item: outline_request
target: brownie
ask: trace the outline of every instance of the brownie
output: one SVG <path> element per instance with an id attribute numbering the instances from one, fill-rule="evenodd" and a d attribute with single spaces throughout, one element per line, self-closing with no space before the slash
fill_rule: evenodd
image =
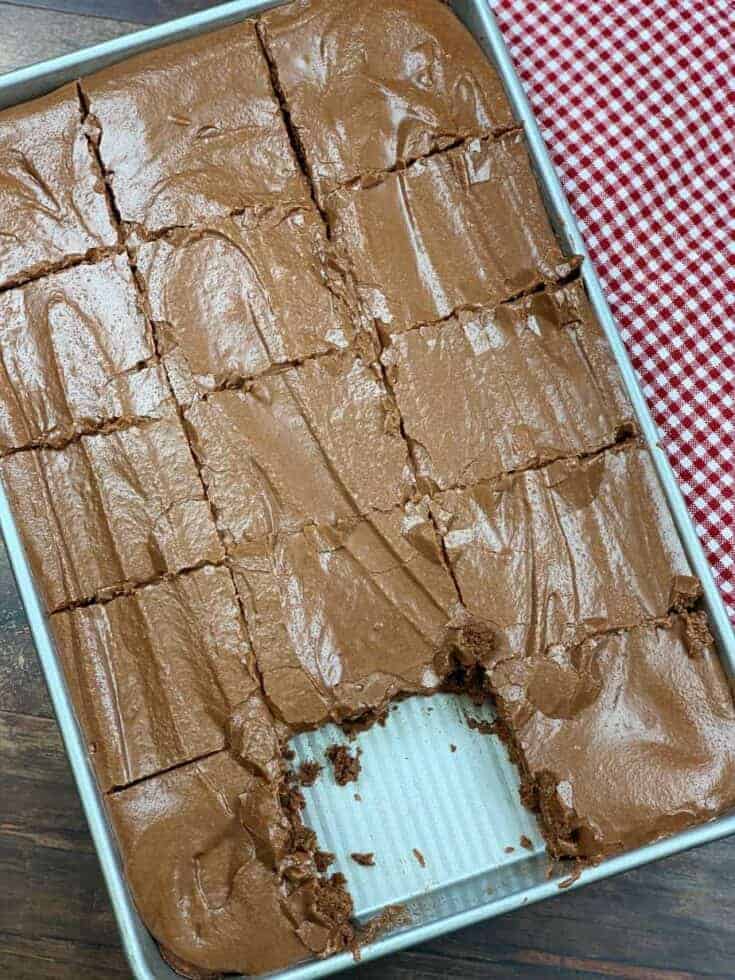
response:
<path id="1" fill-rule="evenodd" d="M 92 598 L 221 557 L 222 550 L 196 469 L 179 419 L 173 415 L 143 426 L 89 436 L 60 449 L 37 449 L 16 453 L 0 461 L 0 471 L 40 593 L 49 611 Z"/>
<path id="2" fill-rule="evenodd" d="M 583 460 L 561 461 L 496 482 L 438 495 L 432 502 L 432 510 L 443 533 L 446 550 L 465 608 L 479 621 L 489 623 L 495 632 L 496 655 L 509 651 L 520 654 L 542 653 L 548 646 L 593 632 L 638 624 L 641 620 L 665 616 L 671 604 L 671 587 L 677 577 L 692 575 L 647 451 L 636 443 Z"/>
<path id="3" fill-rule="evenodd" d="M 81 112 L 76 86 L 72 84 L 40 99 L 0 112 L 0 289 L 39 275 L 49 268 L 80 258 L 95 250 L 117 246 L 117 236 L 109 217 L 102 180 L 94 165 L 83 130 Z"/>
<path id="4" fill-rule="evenodd" d="M 179 400 L 184 404 L 204 392 L 258 375 L 275 365 L 305 358 L 333 349 L 347 348 L 356 338 L 358 315 L 346 283 L 332 260 L 322 220 L 312 207 L 249 212 L 236 218 L 210 223 L 195 232 L 177 232 L 137 250 L 137 266 L 169 375 Z"/>
<path id="5" fill-rule="evenodd" d="M 343 786 L 358 780 L 362 767 L 360 757 L 362 751 L 358 748 L 353 754 L 348 746 L 341 744 L 333 744 L 327 748 L 325 755 L 331 764 L 336 785 Z"/>
<path id="6" fill-rule="evenodd" d="M 514 126 L 513 115 L 499 78 L 473 38 L 447 5 L 436 0 L 380 0 L 366 5 L 360 0 L 309 0 L 272 9 L 261 17 L 259 27 L 312 178 L 320 195 L 359 176 L 392 169 L 470 136 L 484 136 Z"/>
<path id="7" fill-rule="evenodd" d="M 131 595 L 53 615 L 51 625 L 74 705 L 90 750 L 92 761 L 102 790 L 124 785 L 225 747 L 227 722 L 236 707 L 258 688 L 249 671 L 250 649 L 230 573 L 224 568 L 208 567 L 139 589 Z"/>
<path id="8" fill-rule="evenodd" d="M 307 361 L 303 365 L 256 381 L 248 389 L 219 391 L 185 411 L 193 449 L 200 461 L 202 475 L 228 549 L 232 554 L 253 542 L 280 531 L 292 531 L 312 522 L 331 524 L 376 509 L 385 510 L 400 502 L 408 491 L 407 450 L 396 423 L 393 406 L 377 372 L 350 352 Z"/>
<path id="9" fill-rule="evenodd" d="M 367 185 L 334 191 L 326 201 L 335 244 L 345 252 L 347 263 L 354 272 L 365 308 L 387 335 L 448 317 L 462 307 L 499 302 L 570 274 L 574 264 L 564 258 L 550 224 L 531 168 L 522 134 L 512 132 L 498 139 L 477 139 L 455 149 L 425 159 Z"/>
<path id="10" fill-rule="evenodd" d="M 504 660 L 490 672 L 490 683 L 515 756 L 521 767 L 524 798 L 540 809 L 542 826 L 553 854 L 595 859 L 628 849 L 711 818 L 735 804 L 735 709 L 726 677 L 711 645 L 697 658 L 688 654 L 685 613 L 661 625 L 645 625 L 592 638 L 578 646 L 552 648 L 546 655 Z"/>
<path id="11" fill-rule="evenodd" d="M 435 0 L 300 0 L 225 29 L 145 53 L 0 117 L 0 472 L 35 576 L 138 910 L 172 968 L 190 977 L 274 972 L 311 957 L 352 950 L 406 919 L 393 906 L 358 928 L 343 874 L 325 875 L 334 856 L 302 820 L 319 762 L 294 770 L 291 737 L 332 722 L 348 736 L 386 718 L 391 702 L 444 690 L 498 705 L 493 725 L 469 718 L 470 727 L 503 736 L 520 771 L 523 802 L 537 810 L 553 856 L 593 861 L 713 817 L 735 803 L 735 707 L 715 654 L 698 580 L 693 576 L 610 351 L 578 273 L 581 260 L 564 253 L 545 208 L 526 144 L 493 68 L 448 5 Z M 324 733 L 336 782 L 356 779 L 361 754 Z"/>
<path id="12" fill-rule="evenodd" d="M 340 948 L 353 933 L 348 921 L 352 903 L 341 885 L 319 881 L 311 854 L 304 852 L 289 853 L 290 822 L 280 803 L 276 784 L 261 777 L 224 752 L 156 776 L 106 798 L 123 856 L 124 869 L 140 913 L 171 963 L 190 974 L 234 973 L 250 975 L 279 969 L 318 952 L 323 955 Z"/>
<path id="13" fill-rule="evenodd" d="M 168 399 L 168 391 L 155 384 L 156 374 L 138 369 L 155 357 L 152 334 L 139 308 L 127 259 L 117 254 L 96 264 L 81 264 L 0 294 L 0 452 L 36 445 L 61 445 L 77 434 L 123 419 L 146 419 L 160 417 L 161 398 Z"/>
<path id="14" fill-rule="evenodd" d="M 146 52 L 81 81 L 90 123 L 121 220 L 151 231 L 174 225 L 192 226 L 203 220 L 220 217 L 249 206 L 281 200 L 308 200 L 308 190 L 293 154 L 252 21 Z"/>
<path id="15" fill-rule="evenodd" d="M 441 325 L 429 326 L 394 336 L 382 357 L 423 484 L 431 489 L 474 484 L 513 470 L 584 452 L 588 453 L 614 443 L 620 432 L 631 425 L 632 413 L 602 329 L 593 314 L 580 283 L 576 282 L 505 305 L 463 312 Z"/>
<path id="16" fill-rule="evenodd" d="M 458 601 L 452 580 L 442 561 L 439 541 L 428 517 L 398 509 L 355 521 L 342 528 L 308 526 L 298 533 L 286 534 L 239 557 L 234 565 L 235 578 L 245 609 L 259 672 L 268 701 L 281 718 L 296 730 L 378 713 L 399 694 L 432 692 L 441 682 L 433 664 L 444 642 L 446 625 L 458 609 Z"/>

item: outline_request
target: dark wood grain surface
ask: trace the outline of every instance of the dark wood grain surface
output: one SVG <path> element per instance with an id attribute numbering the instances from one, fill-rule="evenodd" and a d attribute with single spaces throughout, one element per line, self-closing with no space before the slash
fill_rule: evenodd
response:
<path id="1" fill-rule="evenodd" d="M 0 979 L 5 980 L 98 980 L 129 976 L 96 858 L 75 791 L 39 667 L 3 550 L 0 556 Z M 735 977 L 735 840 L 720 842 L 451 935 L 352 972 L 356 980 L 421 980 L 433 978 L 520 978 L 622 977 L 634 980 L 684 980 L 691 977 Z M 36 0 L 0 4 L 0 72 L 125 33 L 141 23 L 151 23 L 208 6 L 204 0 Z"/>

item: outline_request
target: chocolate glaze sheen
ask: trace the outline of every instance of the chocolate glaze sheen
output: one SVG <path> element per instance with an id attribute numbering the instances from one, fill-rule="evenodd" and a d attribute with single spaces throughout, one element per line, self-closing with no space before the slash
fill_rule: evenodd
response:
<path id="1" fill-rule="evenodd" d="M 338 185 L 375 172 L 390 170 L 467 137 L 498 133 L 515 123 L 499 77 L 474 40 L 447 5 L 433 0 L 382 0 L 366 5 L 358 0 L 309 0 L 268 11 L 260 20 L 261 35 L 276 69 L 279 83 L 318 192 L 323 194 Z"/>
<path id="2" fill-rule="evenodd" d="M 448 4 L 433 0 L 299 0 L 230 27 L 139 55 L 27 105 L 0 113 L 0 472 L 40 593 L 137 909 L 171 966 L 186 977 L 266 973 L 372 942 L 381 929 L 403 926 L 406 913 L 390 906 L 360 929 L 343 875 L 328 875 L 332 845 L 302 824 L 306 777 L 290 770 L 289 739 L 333 722 L 348 734 L 384 718 L 391 701 L 446 690 L 496 701 L 501 730 L 553 856 L 593 861 L 711 818 L 735 804 L 735 709 L 699 602 L 701 598 L 605 338 L 577 274 L 579 260 L 564 253 L 547 215 L 524 139 L 494 70 Z"/>

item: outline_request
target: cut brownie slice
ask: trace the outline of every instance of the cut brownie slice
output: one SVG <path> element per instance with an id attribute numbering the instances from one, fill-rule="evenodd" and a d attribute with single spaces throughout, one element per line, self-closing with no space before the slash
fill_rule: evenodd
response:
<path id="1" fill-rule="evenodd" d="M 491 670 L 490 681 L 513 753 L 521 768 L 523 799 L 540 810 L 545 833 L 552 853 L 595 859 L 630 848 L 712 818 L 735 803 L 735 711 L 732 696 L 717 656 L 711 646 L 693 658 L 687 644 L 687 615 L 675 615 L 668 624 L 643 626 L 590 639 L 572 649 L 554 647 L 546 656 L 508 659 Z"/>
<path id="2" fill-rule="evenodd" d="M 496 140 L 483 139 L 418 162 L 370 185 L 335 191 L 326 200 L 335 243 L 343 250 L 356 278 L 365 307 L 386 334 L 398 333 L 411 327 L 445 318 L 462 307 L 497 303 L 548 281 L 553 282 L 571 272 L 574 265 L 565 259 L 551 227 L 531 167 L 521 133 L 511 133 Z"/>
<path id="3" fill-rule="evenodd" d="M 154 230 L 173 225 L 189 225 L 256 204 L 284 200 L 309 200 L 308 189 L 294 157 L 270 81 L 269 70 L 252 23 L 248 22 L 144 53 L 83 80 L 82 86 L 102 158 L 121 219 Z"/>
<path id="4" fill-rule="evenodd" d="M 141 915 L 169 961 L 184 975 L 243 974 L 250 976 L 275 970 L 308 957 L 315 946 L 327 954 L 339 945 L 340 931 L 353 935 L 347 919 L 352 906 L 343 891 L 342 915 L 329 917 L 328 904 L 323 901 L 331 887 L 317 880 L 310 856 L 304 851 L 293 856 L 293 874 L 300 870 L 303 885 L 294 885 L 279 872 L 287 866 L 291 827 L 279 801 L 277 784 L 266 781 L 224 752 L 155 777 L 108 797 L 108 806 L 121 848 L 125 872 Z"/>
<path id="5" fill-rule="evenodd" d="M 179 401 L 190 402 L 197 394 L 262 373 L 274 364 L 301 359 L 327 350 L 347 347 L 355 340 L 356 300 L 349 302 L 347 289 L 330 256 L 323 223 L 314 208 L 298 207 L 286 210 L 272 209 L 263 214 L 254 212 L 209 225 L 193 233 L 177 233 L 139 248 L 136 263 L 145 286 L 152 319 L 156 322 L 159 345 Z"/>
<path id="6" fill-rule="evenodd" d="M 59 445 L 78 433 L 115 421 L 159 417 L 163 409 L 159 398 L 168 399 L 168 390 L 156 386 L 153 373 L 136 370 L 155 355 L 152 335 L 136 301 L 136 294 L 126 257 L 117 255 L 93 265 L 83 264 L 0 294 L 0 452 L 36 444 Z"/>
<path id="7" fill-rule="evenodd" d="M 272 546 L 264 545 L 238 558 L 234 566 L 236 582 L 244 603 L 259 670 L 268 700 L 282 719 L 295 729 L 379 714 L 396 695 L 436 690 L 440 680 L 434 664 L 446 638 L 446 626 L 458 610 L 457 592 L 442 561 L 440 543 L 428 516 L 399 508 L 388 514 L 377 514 L 339 529 L 311 526 L 298 533 L 281 535 Z"/>
<path id="8" fill-rule="evenodd" d="M 637 624 L 643 619 L 665 616 L 670 608 L 673 584 L 690 570 L 647 451 L 636 444 L 583 460 L 562 461 L 487 485 L 441 494 L 431 504 L 444 537 L 447 553 L 465 606 L 476 619 L 489 623 L 496 634 L 496 655 L 542 653 L 550 644 L 582 638 L 586 633 Z"/>
<path id="9" fill-rule="evenodd" d="M 340 353 L 308 361 L 300 366 L 256 381 L 247 391 L 225 390 L 194 404 L 186 413 L 192 444 L 201 464 L 202 474 L 228 549 L 233 553 L 248 543 L 282 530 L 292 531 L 311 521 L 330 524 L 374 509 L 387 510 L 402 501 L 408 489 L 407 451 L 395 418 L 395 406 L 389 400 L 378 373 L 351 353 Z"/>
<path id="10" fill-rule="evenodd" d="M 447 146 L 462 138 L 498 132 L 515 124 L 500 79 L 472 36 L 447 5 L 436 0 L 378 0 L 367 5 L 360 0 L 309 0 L 272 9 L 259 19 L 259 30 L 276 69 L 277 77 L 312 176 L 321 194 L 360 175 L 390 169 Z"/>
<path id="11" fill-rule="evenodd" d="M 222 557 L 222 550 L 198 474 L 178 417 L 172 416 L 143 426 L 84 437 L 62 449 L 40 449 L 15 453 L 0 461 L 0 471 L 36 580 L 49 611 L 150 579 L 163 572 L 173 572 Z"/>
<path id="12" fill-rule="evenodd" d="M 0 288 L 42 274 L 48 267 L 83 256 L 92 250 L 117 244 L 117 236 L 109 218 L 102 180 L 95 170 L 81 122 L 81 110 L 75 85 L 69 85 L 44 98 L 0 112 Z"/>
<path id="13" fill-rule="evenodd" d="M 121 786 L 225 747 L 228 716 L 257 689 L 249 668 L 250 651 L 231 575 L 226 569 L 209 567 L 137 590 L 132 595 L 52 615 L 51 622 L 57 648 L 101 789 Z"/>
<path id="14" fill-rule="evenodd" d="M 428 489 L 474 484 L 512 470 L 574 454 L 594 451 L 613 443 L 620 432 L 631 426 L 632 413 L 606 339 L 588 303 L 580 281 L 495 308 L 462 313 L 445 323 L 396 335 L 382 357 L 403 420 L 405 434 L 413 444 L 413 458 Z"/>

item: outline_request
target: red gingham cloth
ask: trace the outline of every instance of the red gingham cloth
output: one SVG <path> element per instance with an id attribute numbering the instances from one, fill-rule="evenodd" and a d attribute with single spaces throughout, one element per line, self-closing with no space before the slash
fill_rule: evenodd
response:
<path id="1" fill-rule="evenodd" d="M 735 530 L 735 185 L 735 0 L 491 0 L 491 4 L 533 107 L 608 298 L 732 618 L 735 614 L 735 560 L 732 549 Z"/>

